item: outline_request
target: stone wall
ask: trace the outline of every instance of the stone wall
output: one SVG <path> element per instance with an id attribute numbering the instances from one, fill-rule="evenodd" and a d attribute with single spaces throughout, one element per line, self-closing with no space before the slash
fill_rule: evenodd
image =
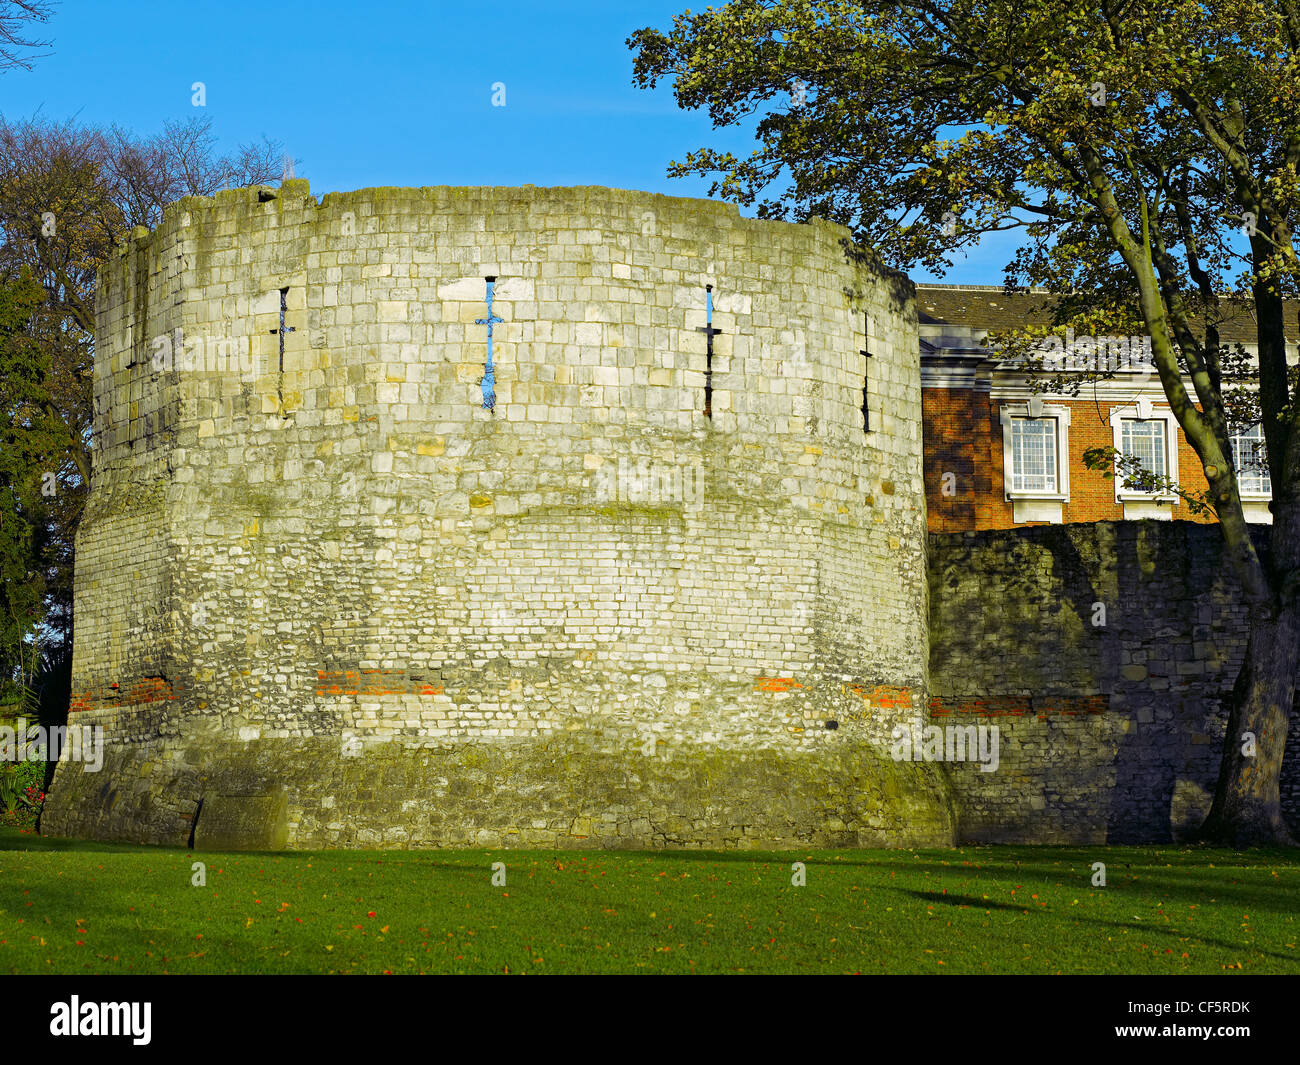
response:
<path id="1" fill-rule="evenodd" d="M 1209 809 L 1224 739 L 1225 702 L 1244 654 L 1248 620 L 1232 575 L 1221 559 L 1222 539 L 1218 527 L 1144 520 L 930 536 L 931 722 L 998 725 L 1001 739 L 1000 767 L 987 774 L 971 763 L 946 766 L 958 814 L 958 838 L 967 842 L 1169 842 L 1195 829 Z M 1283 777 L 1284 808 L 1291 824 L 1300 826 L 1300 758 L 1293 726 Z"/>
<path id="2" fill-rule="evenodd" d="M 601 189 L 378 189 L 314 199 L 300 180 L 278 190 L 242 190 L 173 204 L 153 234 L 140 231 L 100 275 L 93 492 L 78 544 L 74 719 L 106 728 L 110 760 L 99 775 L 60 765 L 42 828 L 49 832 L 214 846 L 547 845 L 654 846 L 947 843 L 953 827 L 941 776 L 933 766 L 893 763 L 885 748 L 894 724 L 920 721 L 928 701 L 918 339 L 910 284 L 849 247 L 842 227 L 748 221 L 723 204 Z M 495 409 L 484 409 L 488 277 L 494 279 Z M 706 286 L 713 286 L 714 358 L 706 359 Z M 863 430 L 864 371 L 872 431 Z"/>

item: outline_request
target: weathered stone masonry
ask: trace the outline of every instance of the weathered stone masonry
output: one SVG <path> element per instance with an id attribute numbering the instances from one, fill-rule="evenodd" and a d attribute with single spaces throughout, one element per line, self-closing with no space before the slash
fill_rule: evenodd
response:
<path id="1" fill-rule="evenodd" d="M 77 546 L 75 720 L 105 726 L 109 752 L 103 773 L 60 765 L 43 821 L 44 832 L 213 846 L 720 846 L 949 843 L 953 819 L 937 767 L 891 762 L 886 749 L 892 727 L 924 718 L 929 695 L 917 328 L 910 284 L 847 249 L 845 229 L 750 221 L 719 204 L 600 189 L 382 189 L 312 198 L 304 181 L 276 191 L 243 190 L 173 204 L 154 233 L 137 232 L 99 278 L 94 479 Z M 483 409 L 488 278 L 494 278 L 495 410 Z M 704 336 L 707 285 L 714 301 L 712 367 Z M 864 346 L 872 432 L 863 432 Z M 712 369 L 712 417 L 702 410 L 706 369 Z"/>
<path id="2" fill-rule="evenodd" d="M 1245 652 L 1248 618 L 1235 579 L 1223 559 L 1220 529 L 1186 522 L 1139 521 L 930 536 L 932 718 L 935 723 L 996 724 L 1002 733 L 1000 770 L 984 774 L 971 764 L 945 766 L 958 814 L 958 839 L 964 842 L 1170 842 L 1197 828 L 1209 810 L 1224 742 L 1226 703 Z M 1290 824 L 1300 830 L 1300 743 L 1293 723 L 1283 770 L 1283 807 Z M 1259 530 L 1256 544 L 1265 554 L 1267 532 Z"/>

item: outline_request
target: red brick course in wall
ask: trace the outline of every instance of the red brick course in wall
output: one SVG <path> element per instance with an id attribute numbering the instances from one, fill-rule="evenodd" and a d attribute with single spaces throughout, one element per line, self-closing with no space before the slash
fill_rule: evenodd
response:
<path id="1" fill-rule="evenodd" d="M 1109 695 L 1075 697 L 1056 695 L 1034 696 L 977 696 L 949 698 L 932 697 L 929 704 L 931 718 L 936 719 L 957 715 L 976 715 L 984 717 L 1035 717 L 1042 720 L 1055 715 L 1078 717 L 1101 714 L 1110 710 Z"/>
<path id="2" fill-rule="evenodd" d="M 316 695 L 405 695 L 409 694 L 428 695 L 443 695 L 443 687 L 425 680 L 423 675 L 415 676 L 401 670 L 361 669 L 362 670 L 317 671 Z"/>
<path id="3" fill-rule="evenodd" d="M 1048 524 L 1044 522 L 1014 522 L 1012 504 L 1004 498 L 1003 432 L 999 412 L 1004 401 L 991 398 L 987 392 L 956 388 L 926 388 L 922 393 L 924 466 L 929 532 L 952 532 L 1011 528 Z M 1069 500 L 1062 507 L 1062 522 L 1071 523 L 1124 520 L 1123 506 L 1115 501 L 1115 481 L 1083 466 L 1083 454 L 1088 448 L 1113 446 L 1114 439 L 1109 419 L 1113 401 L 1052 399 L 1048 403 L 1070 409 L 1068 432 Z M 1204 491 L 1207 485 L 1199 459 L 1179 429 L 1178 471 L 1180 484 L 1189 491 Z M 1193 516 L 1185 500 L 1172 505 L 1174 520 L 1213 521 L 1213 515 Z M 944 494 L 945 476 L 949 472 L 953 495 Z"/>
<path id="4" fill-rule="evenodd" d="M 442 685 L 430 682 L 420 675 L 398 670 L 360 669 L 334 671 L 316 670 L 316 696 L 416 695 L 429 696 L 443 694 Z M 71 712 L 135 707 L 176 700 L 181 689 L 165 679 L 154 676 L 103 685 L 89 690 L 73 693 L 70 705 Z"/>
<path id="5" fill-rule="evenodd" d="M 174 701 L 177 697 L 171 683 L 164 678 L 153 676 L 122 682 L 114 682 L 94 689 L 72 693 L 69 710 L 73 712 L 93 710 L 116 709 L 131 706 L 147 705 L 167 701 Z"/>

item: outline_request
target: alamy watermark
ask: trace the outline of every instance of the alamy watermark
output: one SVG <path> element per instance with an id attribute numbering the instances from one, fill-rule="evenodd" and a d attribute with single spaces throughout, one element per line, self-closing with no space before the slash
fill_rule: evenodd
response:
<path id="1" fill-rule="evenodd" d="M 593 488 L 596 500 L 603 503 L 614 502 L 653 504 L 679 504 L 692 509 L 701 506 L 703 497 L 703 467 L 698 464 L 664 464 L 639 459 L 633 462 L 622 456 L 615 467 L 612 463 L 602 466 L 593 474 Z"/>
<path id="2" fill-rule="evenodd" d="M 1027 360 L 1040 361 L 1042 371 L 1097 372 L 1111 372 L 1125 370 L 1152 371 L 1154 363 L 1150 336 L 1100 336 L 1088 335 L 1076 336 L 1073 329 L 1066 329 L 1064 335 L 1051 334 L 1038 340 L 1028 352 Z M 1008 362 L 1017 363 L 1021 358 L 1013 358 Z"/>
<path id="3" fill-rule="evenodd" d="M 898 725 L 892 731 L 891 755 L 895 761 L 940 761 L 951 762 L 974 761 L 979 763 L 981 772 L 996 772 L 1000 762 L 1000 734 L 998 726 L 973 725 L 965 726 L 951 725 L 943 727 L 931 725 L 923 728 Z"/>
<path id="4" fill-rule="evenodd" d="M 251 375 L 255 367 L 249 337 L 186 337 L 180 327 L 156 337 L 151 342 L 151 367 L 156 372 L 167 372 L 171 371 Z"/>
<path id="5" fill-rule="evenodd" d="M 99 725 L 45 726 L 35 724 L 28 726 L 26 718 L 18 718 L 17 727 L 0 726 L 0 761 L 74 761 L 85 762 L 85 772 L 97 772 L 103 767 L 104 741 L 104 729 Z"/>
<path id="6" fill-rule="evenodd" d="M 69 1001 L 55 1001 L 50 1008 L 51 1018 L 49 1028 L 51 1036 L 85 1037 L 90 1036 L 131 1037 L 133 1045 L 142 1046 L 151 1042 L 151 1003 L 129 1001 L 115 1002 L 81 1001 L 77 995 L 71 995 Z"/>

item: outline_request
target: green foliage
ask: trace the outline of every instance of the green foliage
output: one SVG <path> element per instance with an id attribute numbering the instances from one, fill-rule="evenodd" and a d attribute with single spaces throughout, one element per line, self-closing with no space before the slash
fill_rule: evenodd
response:
<path id="1" fill-rule="evenodd" d="M 1213 500 L 1208 491 L 1193 492 L 1186 489 L 1173 479 L 1147 470 L 1138 456 L 1126 455 L 1110 445 L 1085 449 L 1082 460 L 1086 469 L 1100 472 L 1105 479 L 1122 478 L 1122 486 L 1126 489 L 1163 495 L 1176 495 L 1187 503 L 1190 513 L 1197 516 L 1215 513 Z"/>
<path id="2" fill-rule="evenodd" d="M 7 811 L 13 812 L 25 807 L 32 810 L 38 809 L 44 797 L 44 781 L 47 765 L 43 760 L 32 761 L 24 760 L 16 762 L 0 762 L 0 812 Z"/>
<path id="3" fill-rule="evenodd" d="M 717 175 L 713 191 L 773 217 L 824 215 L 852 226 L 898 266 L 942 269 L 989 231 L 1020 230 L 1027 239 L 1017 265 L 1058 279 L 1108 276 L 1120 284 L 1079 286 L 1080 304 L 1132 307 L 1135 288 L 1110 239 L 1084 156 L 1093 151 L 1140 229 L 1143 197 L 1176 229 L 1178 199 L 1202 212 L 1187 223 L 1218 235 L 1200 248 L 1227 253 L 1222 239 L 1240 227 L 1243 207 L 1230 201 L 1237 192 L 1191 112 L 1195 100 L 1223 101 L 1231 89 L 1250 112 L 1242 138 L 1267 159 L 1300 136 L 1300 101 L 1290 5 L 1182 0 L 1116 6 L 1071 0 L 908 0 L 894 3 L 829 0 L 735 0 L 675 17 L 671 31 L 644 28 L 631 35 L 636 83 L 646 88 L 671 79 L 679 106 L 706 110 L 717 128 L 758 116 L 755 151 L 747 158 L 705 147 L 670 167 L 670 174 Z M 1278 188 L 1288 206 L 1296 200 L 1295 177 L 1280 166 Z M 1218 162 L 1198 177 L 1199 165 Z"/>
<path id="4" fill-rule="evenodd" d="M 51 565 L 47 550 L 49 543 L 49 509 L 42 491 L 42 471 L 58 444 L 50 442 L 41 386 L 50 358 L 31 337 L 31 324 L 44 300 L 44 292 L 26 271 L 17 279 L 0 285 L 0 690 L 15 684 L 10 690 L 21 696 L 23 680 L 35 674 L 40 658 L 34 643 L 38 627 L 46 618 L 45 602 Z"/>
<path id="5" fill-rule="evenodd" d="M 119 129 L 37 119 L 15 121 L 0 117 L 0 589 L 0 700 L 6 685 L 31 680 L 46 650 L 63 651 L 70 644 L 75 533 L 88 492 L 91 462 L 96 272 L 132 227 L 156 225 L 165 205 L 184 195 L 210 195 L 219 189 L 268 182 L 281 173 L 282 146 L 268 139 L 219 156 L 209 118 L 167 122 L 160 133 L 144 138 Z"/>
<path id="6" fill-rule="evenodd" d="M 25 763 L 0 762 L 0 811 L 11 811 L 16 809 L 23 791 L 23 787 L 19 779 L 19 768 Z"/>

